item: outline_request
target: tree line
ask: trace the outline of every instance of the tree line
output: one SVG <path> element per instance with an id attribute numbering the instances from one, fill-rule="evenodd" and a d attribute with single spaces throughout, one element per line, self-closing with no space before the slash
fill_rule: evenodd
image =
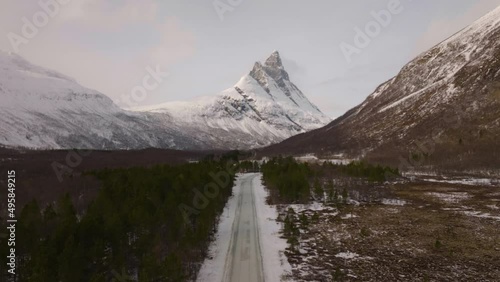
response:
<path id="1" fill-rule="evenodd" d="M 101 181 L 102 186 L 96 197 L 83 214 L 77 214 L 69 195 L 63 196 L 55 203 L 41 208 L 35 199 L 24 207 L 18 219 L 17 234 L 17 281 L 137 281 L 185 281 L 194 279 L 207 253 L 208 246 L 226 202 L 231 195 L 235 175 L 228 158 L 217 160 L 209 160 L 177 166 L 160 165 L 149 168 L 107 169 L 88 173 Z M 7 243 L 0 246 L 2 264 L 6 266 Z M 192 208 L 192 212 L 187 214 L 178 208 L 182 205 Z M 206 202 L 202 206 L 192 207 L 201 199 Z M 213 179 L 224 172 L 226 180 Z M 214 186 L 206 186 L 214 183 L 219 185 L 218 189 Z"/>
<path id="2" fill-rule="evenodd" d="M 391 179 L 400 175 L 399 171 L 390 167 L 370 164 L 360 161 L 352 162 L 348 164 L 336 164 L 329 162 L 325 162 L 322 164 L 311 164 L 298 162 L 292 157 L 283 157 L 279 156 L 272 159 L 262 164 L 261 169 L 263 174 L 263 178 L 270 191 L 269 201 L 273 203 L 307 203 L 311 200 L 324 201 L 335 203 L 345 203 L 348 197 L 347 187 L 335 187 L 332 179 L 343 177 L 347 177 L 361 179 L 370 182 L 382 182 Z"/>

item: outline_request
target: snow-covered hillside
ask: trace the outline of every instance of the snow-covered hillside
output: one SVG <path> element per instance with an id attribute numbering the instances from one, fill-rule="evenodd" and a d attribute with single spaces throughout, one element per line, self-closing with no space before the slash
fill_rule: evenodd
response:
<path id="1" fill-rule="evenodd" d="M 403 67 L 397 75 L 379 86 L 365 101 L 325 127 L 303 135 L 297 136 L 269 148 L 268 152 L 281 153 L 336 155 L 343 154 L 353 157 L 365 156 L 377 160 L 392 160 L 396 166 L 410 154 L 421 163 L 424 156 L 426 162 L 454 167 L 459 165 L 491 167 L 498 163 L 500 132 L 500 6 L 469 26 L 427 51 L 418 56 Z"/>
<path id="2" fill-rule="evenodd" d="M 23 147 L 41 149 L 81 148 L 104 149 L 134 149 L 150 147 L 184 149 L 247 149 L 254 146 L 261 146 L 280 141 L 295 134 L 324 125 L 329 120 L 310 104 L 300 91 L 287 79 L 285 83 L 292 91 L 284 93 L 273 79 L 268 79 L 272 92 L 266 93 L 252 76 L 245 76 L 235 88 L 225 91 L 220 95 L 191 102 L 169 104 L 147 112 L 127 111 L 118 107 L 106 96 L 96 91 L 83 87 L 72 79 L 56 72 L 35 66 L 16 54 L 0 52 L 0 145 L 11 147 Z M 292 95 L 296 105 L 286 100 L 286 94 Z"/>
<path id="3" fill-rule="evenodd" d="M 9 147 L 19 147 L 41 149 L 81 148 L 104 149 L 124 149 L 154 147 L 167 148 L 195 148 L 202 147 L 207 144 L 190 137 L 174 126 L 167 128 L 161 128 L 151 122 L 151 117 L 145 114 L 125 111 L 116 106 L 110 98 L 96 91 L 83 87 L 70 78 L 56 72 L 33 65 L 18 55 L 11 53 L 0 52 L 0 144 Z"/>

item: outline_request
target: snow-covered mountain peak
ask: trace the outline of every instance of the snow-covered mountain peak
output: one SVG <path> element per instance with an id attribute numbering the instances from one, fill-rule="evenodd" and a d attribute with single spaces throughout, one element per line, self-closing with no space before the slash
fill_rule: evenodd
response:
<path id="1" fill-rule="evenodd" d="M 282 60 L 278 51 L 274 51 L 267 59 L 264 64 L 257 61 L 249 75 L 254 80 L 275 100 L 303 110 L 321 117 L 322 121 L 330 121 L 330 119 L 323 114 L 315 105 L 311 103 L 295 84 L 292 83 L 289 76 L 282 63 Z M 249 80 L 247 78 L 242 80 Z"/>
<path id="2" fill-rule="evenodd" d="M 71 110 L 78 110 L 79 107 L 98 107 L 115 112 L 119 109 L 110 98 L 96 91 L 80 85 L 73 79 L 58 72 L 35 65 L 30 62 L 19 55 L 14 53 L 0 51 L 0 108 L 18 109 L 20 107 L 26 110 L 51 112 L 63 108 Z"/>
<path id="3" fill-rule="evenodd" d="M 76 111 L 83 107 L 98 108 L 104 111 L 116 112 L 120 109 L 113 104 L 112 100 L 106 96 L 94 90 L 82 86 L 73 79 L 57 72 L 46 68 L 34 65 L 22 57 L 14 53 L 0 52 L 0 110 L 7 109 L 17 111 L 21 108 L 33 112 L 45 112 L 43 113 L 55 112 L 62 109 Z"/>
<path id="4" fill-rule="evenodd" d="M 500 27 L 500 6 L 499 6 L 493 10 L 476 21 L 469 26 L 460 31 L 442 43 L 447 43 L 452 41 L 458 39 L 473 35 L 482 36 L 490 32 L 495 29 Z"/>
<path id="5" fill-rule="evenodd" d="M 16 72 L 20 72 L 29 73 L 33 75 L 46 76 L 44 77 L 66 80 L 66 81 L 75 82 L 75 80 L 58 72 L 34 65 L 28 61 L 24 58 L 17 54 L 12 52 L 7 52 L 0 50 L 0 65 L 2 71 Z"/>
<path id="6" fill-rule="evenodd" d="M 207 131 L 213 133 L 221 129 L 231 136 L 240 136 L 238 141 L 230 146 L 240 148 L 257 147 L 270 144 L 300 133 L 321 127 L 332 121 L 313 104 L 307 98 L 290 80 L 288 74 L 284 68 L 279 54 L 276 50 L 264 63 L 256 62 L 250 72 L 242 77 L 234 86 L 210 97 L 205 97 L 189 102 L 171 102 L 151 107 L 143 107 L 134 110 L 148 112 L 168 116 L 176 120 L 180 120 L 185 128 L 191 128 L 195 131 Z"/>
<path id="7" fill-rule="evenodd" d="M 256 62 L 253 69 L 250 74 L 254 79 L 258 81 L 261 86 L 267 91 L 269 83 L 268 76 L 277 83 L 280 88 L 286 93 L 291 92 L 287 88 L 286 82 L 291 82 L 288 74 L 284 68 L 280 55 L 278 51 L 274 51 L 266 60 L 264 64 L 259 63 L 261 62 Z"/>
<path id="8" fill-rule="evenodd" d="M 278 51 L 276 50 L 266 59 L 265 64 L 265 66 L 270 67 L 268 68 L 284 69 L 280 55 Z"/>

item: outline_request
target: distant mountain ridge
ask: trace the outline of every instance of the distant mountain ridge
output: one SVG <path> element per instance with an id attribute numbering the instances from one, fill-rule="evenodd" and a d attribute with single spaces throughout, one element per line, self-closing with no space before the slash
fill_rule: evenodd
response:
<path id="1" fill-rule="evenodd" d="M 75 80 L 53 71 L 33 65 L 16 54 L 0 52 L 0 145 L 8 147 L 19 147 L 37 149 L 59 149 L 78 148 L 111 150 L 118 149 L 164 148 L 193 150 L 212 149 L 247 149 L 272 144 L 298 133 L 322 126 L 330 120 L 305 98 L 298 88 L 289 81 L 288 75 L 282 65 L 278 52 L 273 53 L 267 66 L 269 72 L 278 71 L 282 76 L 279 83 L 283 88 L 267 74 L 263 76 L 269 88 L 265 92 L 251 75 L 244 76 L 235 87 L 227 90 L 218 95 L 189 102 L 170 103 L 165 107 L 159 107 L 146 111 L 126 111 L 115 105 L 111 99 L 96 91 L 81 86 Z M 271 66 L 273 59 L 275 66 Z"/>

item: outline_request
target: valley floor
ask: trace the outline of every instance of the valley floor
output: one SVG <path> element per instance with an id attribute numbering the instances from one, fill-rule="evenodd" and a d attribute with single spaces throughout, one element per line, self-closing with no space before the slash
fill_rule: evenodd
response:
<path id="1" fill-rule="evenodd" d="M 382 192 L 377 196 L 372 194 L 367 202 L 366 196 L 374 187 L 356 191 L 349 190 L 350 199 L 347 205 L 334 205 L 327 203 L 318 203 L 307 205 L 280 205 L 281 217 L 290 217 L 301 232 L 295 239 L 297 243 L 287 249 L 286 253 L 292 267 L 294 281 L 498 281 L 500 274 L 500 186 L 477 186 L 437 183 L 419 182 L 388 185 L 379 188 Z M 294 209 L 294 214 L 290 216 L 290 208 Z"/>

